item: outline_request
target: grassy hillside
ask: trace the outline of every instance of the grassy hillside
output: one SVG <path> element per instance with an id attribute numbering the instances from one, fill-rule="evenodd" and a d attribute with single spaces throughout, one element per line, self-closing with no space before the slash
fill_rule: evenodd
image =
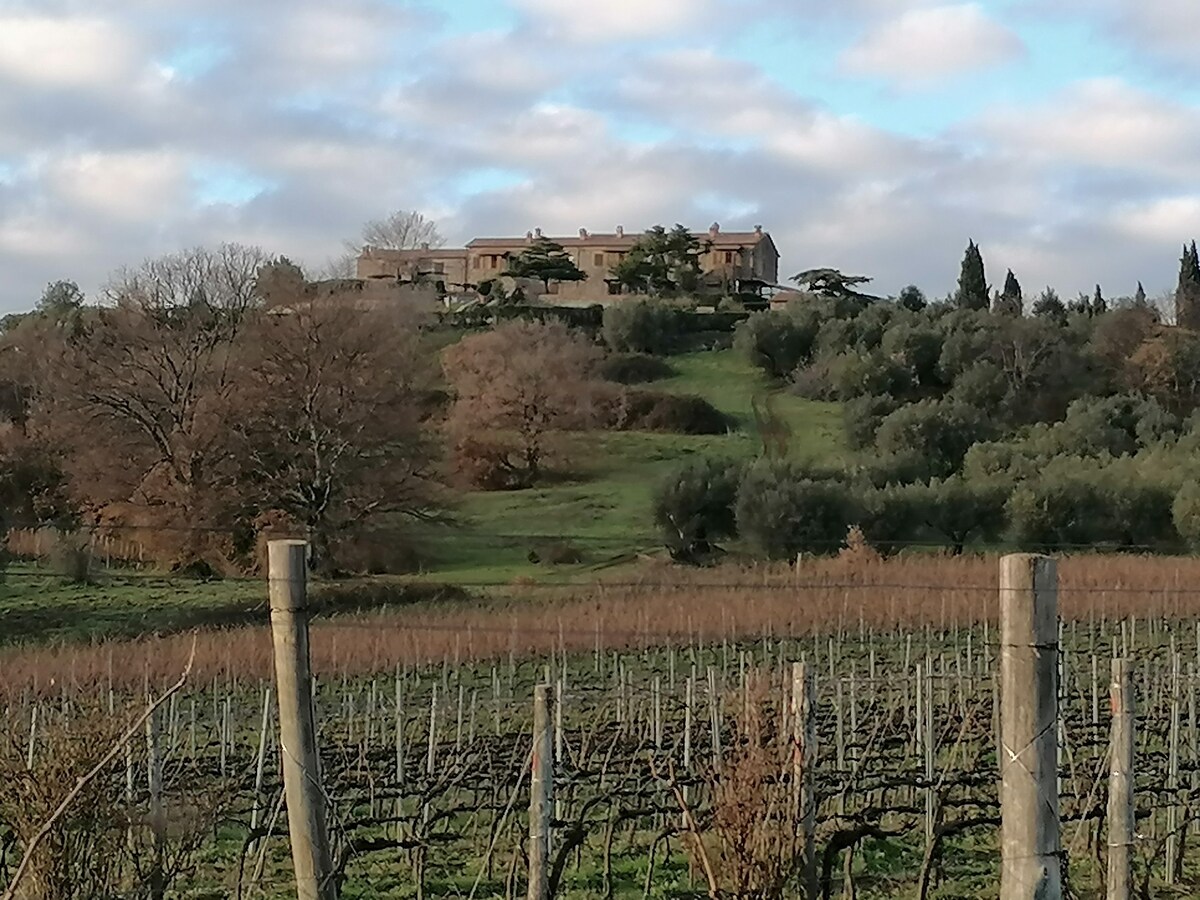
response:
<path id="1" fill-rule="evenodd" d="M 670 360 L 678 375 L 652 385 L 656 389 L 701 395 L 738 422 L 737 430 L 722 437 L 623 432 L 591 432 L 563 436 L 558 452 L 558 481 L 532 490 L 508 492 L 477 492 L 466 495 L 458 508 L 459 527 L 423 530 L 418 537 L 426 557 L 436 561 L 430 574 L 439 579 L 471 584 L 506 583 L 517 577 L 561 577 L 619 563 L 639 551 L 658 547 L 650 516 L 651 499 L 658 481 L 681 462 L 693 456 L 715 455 L 747 459 L 757 454 L 761 445 L 752 420 L 751 401 L 776 389 L 731 350 L 689 353 Z M 798 459 L 822 461 L 841 455 L 845 449 L 838 405 L 813 402 L 775 391 L 775 409 L 792 429 L 791 454 Z M 541 560 L 553 553 L 559 538 L 583 555 L 578 565 L 553 565 L 530 562 L 531 551 Z"/>
<path id="2" fill-rule="evenodd" d="M 653 388 L 703 396 L 737 422 L 737 430 L 719 437 L 599 431 L 562 436 L 552 482 L 531 491 L 466 493 L 457 505 L 455 526 L 424 526 L 413 534 L 420 556 L 429 562 L 423 579 L 436 584 L 505 585 L 523 581 L 586 580 L 636 557 L 639 552 L 658 552 L 661 547 L 649 515 L 657 483 L 683 460 L 708 454 L 751 460 L 761 449 L 751 413 L 751 400 L 773 390 L 761 376 L 729 350 L 689 354 L 671 359 L 678 374 Z M 140 635 L 207 625 L 232 625 L 260 618 L 265 595 L 260 579 L 196 582 L 186 578 L 104 573 L 95 585 L 72 585 L 54 572 L 23 565 L 12 568 L 0 582 L 0 644 Z M 837 458 L 845 450 L 838 405 L 812 402 L 778 392 L 773 407 L 792 429 L 791 452 L 796 458 L 819 461 Z M 391 594 L 406 579 L 381 579 L 351 604 L 380 605 L 414 601 L 412 596 Z M 565 547 L 579 554 L 579 562 L 564 564 L 547 561 Z"/>

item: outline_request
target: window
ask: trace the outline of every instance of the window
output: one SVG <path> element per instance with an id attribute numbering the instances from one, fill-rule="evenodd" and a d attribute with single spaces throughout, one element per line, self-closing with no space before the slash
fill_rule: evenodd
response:
<path id="1" fill-rule="evenodd" d="M 602 267 L 604 264 L 604 255 L 601 251 L 594 254 L 594 267 Z"/>
<path id="2" fill-rule="evenodd" d="M 442 262 L 435 262 L 433 265 L 433 272 L 436 274 L 445 274 L 445 264 Z"/>
<path id="3" fill-rule="evenodd" d="M 491 255 L 488 257 L 489 261 L 489 268 L 494 269 L 498 267 L 498 263 L 499 257 L 495 255 Z"/>
<path id="4" fill-rule="evenodd" d="M 729 264 L 733 263 L 734 259 L 734 255 L 733 251 L 725 251 L 724 258 L 725 263 Z"/>
<path id="5" fill-rule="evenodd" d="M 479 256 L 475 256 L 473 262 L 473 268 L 477 269 L 481 268 L 481 262 L 482 258 Z"/>

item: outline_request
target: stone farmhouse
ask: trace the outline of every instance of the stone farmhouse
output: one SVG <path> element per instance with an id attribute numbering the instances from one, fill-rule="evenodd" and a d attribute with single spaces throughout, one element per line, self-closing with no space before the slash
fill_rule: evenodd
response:
<path id="1" fill-rule="evenodd" d="M 472 240 L 461 248 L 432 248 L 426 245 L 416 249 L 398 250 L 364 247 L 357 261 L 357 278 L 366 280 L 383 279 L 408 283 L 439 283 L 447 294 L 471 294 L 481 282 L 504 277 L 510 260 L 543 235 L 539 228 L 519 238 L 483 237 Z M 700 262 L 705 293 L 714 296 L 738 293 L 760 294 L 765 289 L 777 286 L 779 253 L 770 235 L 759 226 L 749 232 L 723 232 L 716 222 L 705 232 L 696 233 L 702 252 Z M 581 227 L 577 236 L 548 238 L 564 247 L 588 278 L 580 282 L 550 283 L 548 296 L 542 283 L 523 279 L 520 285 L 528 298 L 569 305 L 609 304 L 620 296 L 621 288 L 611 277 L 612 269 L 627 255 L 640 235 L 617 227 L 613 233 L 593 233 Z"/>

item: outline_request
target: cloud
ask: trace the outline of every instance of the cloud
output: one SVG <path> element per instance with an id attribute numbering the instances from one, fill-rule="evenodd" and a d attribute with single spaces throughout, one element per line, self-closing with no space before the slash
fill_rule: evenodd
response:
<path id="1" fill-rule="evenodd" d="M 854 74 L 885 77 L 909 87 L 951 75 L 974 71 L 1011 61 L 1026 52 L 1021 39 L 1013 32 L 987 15 L 978 3 L 911 9 L 870 29 L 860 40 L 841 55 L 840 64 L 845 71 Z"/>
<path id="2" fill-rule="evenodd" d="M 0 76 L 16 81 L 51 88 L 94 87 L 128 77 L 137 64 L 137 44 L 127 31 L 104 19 L 87 17 L 53 17 L 19 14 L 0 14 Z"/>
<path id="3" fill-rule="evenodd" d="M 169 217 L 185 201 L 187 170 L 186 160 L 177 152 L 148 150 L 122 153 L 86 152 L 61 158 L 46 167 L 44 177 L 45 185 L 70 206 L 118 221 L 140 223 Z"/>
<path id="4" fill-rule="evenodd" d="M 605 101 L 613 115 L 635 110 L 649 121 L 669 124 L 700 139 L 717 135 L 740 146 L 751 142 L 778 157 L 800 166 L 829 173 L 869 172 L 877 178 L 915 164 L 917 158 L 937 151 L 933 147 L 883 131 L 853 116 L 841 115 L 796 95 L 746 62 L 723 59 L 709 50 L 668 51 L 650 58 L 628 71 Z"/>
<path id="5" fill-rule="evenodd" d="M 1186 77 L 1200 71 L 1200 54 L 1195 53 L 1200 41 L 1200 13 L 1194 0 L 1054 0 L 1053 4 L 1040 0 L 1017 0 L 1020 9 L 1034 21 L 1068 21 L 1073 25 L 1081 24 L 1092 27 L 1097 35 L 1134 52 L 1137 67 Z"/>
<path id="6" fill-rule="evenodd" d="M 1189 106 L 1133 87 L 1118 78 L 1105 78 L 1080 81 L 1033 107 L 996 109 L 984 115 L 977 124 L 979 131 L 997 150 L 1051 162 L 1129 170 L 1182 182 L 1200 181 L 1200 108 Z"/>
<path id="7" fill-rule="evenodd" d="M 1169 246 L 1180 244 L 1186 238 L 1194 236 L 1200 227 L 1200 194 L 1190 194 L 1157 199 L 1146 202 L 1134 202 L 1120 206 L 1113 213 L 1110 220 L 1112 227 L 1132 238 Z"/>
<path id="8" fill-rule="evenodd" d="M 609 0 L 605 2 L 581 4 L 575 0 L 514 0 L 516 7 L 528 16 L 530 24 L 554 37 L 583 42 L 605 42 L 666 36 L 697 27 L 714 8 L 713 0 Z"/>
<path id="9" fill-rule="evenodd" d="M 936 295 L 952 286 L 968 234 L 982 242 L 990 274 L 1012 265 L 1025 284 L 1056 283 L 1066 295 L 1100 281 L 1111 294 L 1140 277 L 1152 293 L 1174 278 L 1179 242 L 1196 230 L 1200 112 L 1176 96 L 1111 80 L 1084 81 L 1030 103 L 985 109 L 941 134 L 909 134 L 856 113 L 865 88 L 828 69 L 802 85 L 786 83 L 790 66 L 727 40 L 741 22 L 784 31 L 813 15 L 826 61 L 872 50 L 860 63 L 902 85 L 995 62 L 1001 49 L 1021 53 L 1020 42 L 975 7 L 938 5 L 936 0 L 640 0 L 585 7 L 574 0 L 509 0 L 519 14 L 514 25 L 464 33 L 434 0 L 345 0 L 334 15 L 320 0 L 198 0 L 183 7 L 154 0 L 26 0 L 22 13 L 0 14 L 0 309 L 29 307 L 47 281 L 66 276 L 93 291 L 118 266 L 189 245 L 238 239 L 319 266 L 366 220 L 402 206 L 436 215 L 453 242 L 481 234 L 644 228 L 655 223 L 770 228 L 784 255 L 783 271 L 827 264 L 875 275 L 874 288 L 886 294 L 914 281 Z M 45 33 L 34 28 L 16 48 L 4 25 L 17 20 L 57 25 L 73 56 L 50 68 Z M 1116 22 L 1122 0 L 1093 0 L 1108 5 L 1094 23 Z"/>
<path id="10" fill-rule="evenodd" d="M 1200 55 L 1196 52 L 1200 42 L 1200 13 L 1194 0 L 1103 0 L 1111 8 L 1110 29 L 1116 38 L 1132 43 L 1142 53 L 1181 71 L 1194 73 L 1200 70 Z"/>

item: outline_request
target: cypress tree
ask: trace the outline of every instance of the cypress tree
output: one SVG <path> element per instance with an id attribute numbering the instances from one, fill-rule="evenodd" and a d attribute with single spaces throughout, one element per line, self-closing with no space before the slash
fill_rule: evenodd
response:
<path id="1" fill-rule="evenodd" d="M 1200 327 L 1200 258 L 1197 254 L 1197 247 L 1194 240 L 1190 246 L 1184 245 L 1181 261 L 1178 285 L 1175 296 L 1176 322 L 1179 326 L 1196 329 Z"/>
<path id="2" fill-rule="evenodd" d="M 1137 284 L 1137 289 L 1134 298 L 1134 305 L 1138 307 L 1144 307 L 1148 305 L 1147 297 L 1140 279 Z"/>
<path id="3" fill-rule="evenodd" d="M 1022 315 L 1024 306 L 1021 286 L 1011 269 L 1008 269 L 1005 280 L 1003 289 L 993 307 L 994 311 L 1001 314 L 1016 316 Z"/>
<path id="4" fill-rule="evenodd" d="M 1101 292 L 1101 286 L 1097 283 L 1089 312 L 1092 316 L 1102 315 L 1108 311 L 1107 303 Z"/>
<path id="5" fill-rule="evenodd" d="M 969 240 L 968 247 L 965 252 L 961 268 L 956 297 L 956 304 L 960 309 L 985 310 L 989 307 L 989 293 L 985 275 L 984 263 L 980 250 L 973 240 Z"/>

